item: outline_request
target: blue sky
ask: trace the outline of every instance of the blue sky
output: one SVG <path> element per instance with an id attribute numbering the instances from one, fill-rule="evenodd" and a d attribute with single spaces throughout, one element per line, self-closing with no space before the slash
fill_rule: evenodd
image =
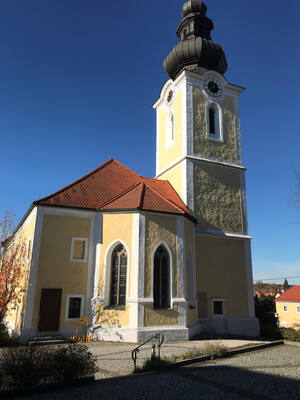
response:
<path id="1" fill-rule="evenodd" d="M 182 0 L 134 0 L 105 2 L 96 0 L 11 0 L 0 3 L 0 104 L 2 180 L 0 202 L 0 216 L 7 210 L 14 210 L 19 220 L 34 200 L 49 194 L 78 178 L 113 157 L 144 176 L 155 176 L 155 113 L 152 107 L 167 77 L 162 66 L 163 61 L 177 40 L 175 32 L 180 19 Z M 247 183 L 249 226 L 252 241 L 254 279 L 278 277 L 300 276 L 299 232 L 300 211 L 293 206 L 291 199 L 295 182 L 294 170 L 300 169 L 300 141 L 298 117 L 299 91 L 300 83 L 299 26 L 300 0 L 254 2 L 249 0 L 207 0 L 208 15 L 214 22 L 213 40 L 224 45 L 229 67 L 225 77 L 231 82 L 247 88 L 241 97 L 241 120 L 244 164 L 247 168 Z M 289 283 L 300 284 L 300 279 L 289 279 Z"/>

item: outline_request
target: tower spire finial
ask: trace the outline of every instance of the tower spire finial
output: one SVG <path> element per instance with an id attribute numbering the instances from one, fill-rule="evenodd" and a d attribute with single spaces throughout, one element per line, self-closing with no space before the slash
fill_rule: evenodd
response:
<path id="1" fill-rule="evenodd" d="M 168 75 L 171 79 L 175 79 L 185 67 L 189 67 L 190 69 L 202 67 L 203 68 L 217 71 L 223 75 L 227 69 L 227 63 L 225 54 L 222 46 L 212 41 L 211 36 L 211 32 L 214 28 L 213 21 L 206 16 L 207 11 L 207 7 L 202 0 L 190 0 L 183 3 L 182 14 L 182 19 L 177 29 L 177 35 L 180 40 L 167 57 L 164 62 L 164 67 Z"/>

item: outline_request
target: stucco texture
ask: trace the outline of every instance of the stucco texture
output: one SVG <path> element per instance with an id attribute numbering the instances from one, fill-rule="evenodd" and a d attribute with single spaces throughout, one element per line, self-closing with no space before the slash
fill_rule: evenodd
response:
<path id="1" fill-rule="evenodd" d="M 156 309 L 154 310 L 152 305 L 148 305 L 144 307 L 144 325 L 145 327 L 152 326 L 158 326 L 177 325 L 178 323 L 178 305 L 174 305 L 172 309 Z"/>
<path id="2" fill-rule="evenodd" d="M 232 232 L 242 232 L 242 213 L 241 202 L 240 179 L 240 172 L 234 169 L 200 163 L 194 163 L 194 195 L 195 213 L 198 220 L 198 226 L 203 229 L 207 229 L 220 230 Z"/>
<path id="3" fill-rule="evenodd" d="M 159 136 L 158 162 L 159 170 L 160 171 L 167 167 L 176 160 L 183 154 L 182 132 L 183 104 L 183 98 L 182 89 L 179 89 L 177 93 L 172 107 L 173 108 L 169 110 L 166 106 L 159 109 L 157 115 L 158 120 Z M 174 116 L 174 144 L 167 149 L 166 147 L 167 121 L 168 114 L 170 110 L 174 111 L 173 112 Z"/>
<path id="4" fill-rule="evenodd" d="M 176 217 L 167 216 L 146 215 L 146 231 L 145 254 L 145 297 L 149 297 L 152 296 L 152 267 L 153 269 L 152 260 L 154 249 L 161 240 L 168 245 L 172 253 L 173 277 L 173 296 L 177 296 L 177 250 L 176 221 Z"/>
<path id="5" fill-rule="evenodd" d="M 81 294 L 86 295 L 88 266 L 88 262 L 70 262 L 70 256 L 72 237 L 76 237 L 87 238 L 89 245 L 90 235 L 90 228 L 91 220 L 87 218 L 70 217 L 51 215 L 44 215 L 40 251 L 37 280 L 34 303 L 33 323 L 33 327 L 37 328 L 41 291 L 42 288 L 52 289 L 50 288 L 62 289 L 62 295 L 60 319 L 60 326 L 65 325 L 73 325 L 74 322 L 65 321 L 66 296 L 70 294 Z M 88 253 L 86 258 L 88 261 Z"/>
<path id="6" fill-rule="evenodd" d="M 199 300 L 199 309 L 201 313 L 200 318 L 208 317 L 212 317 L 212 298 L 225 298 L 225 317 L 236 318 L 248 317 L 248 295 L 245 259 L 245 248 L 243 240 L 227 238 L 219 238 L 204 236 L 196 234 L 196 262 L 197 284 L 197 293 Z"/>
<path id="7" fill-rule="evenodd" d="M 95 322 L 96 324 L 114 326 L 129 326 L 129 306 L 127 305 L 124 310 L 110 309 L 104 309 L 102 304 L 98 304 L 96 308 Z"/>
<path id="8" fill-rule="evenodd" d="M 234 109 L 234 100 L 232 96 L 227 96 L 219 103 L 222 109 L 223 119 L 223 142 L 208 139 L 207 136 L 206 107 L 208 103 L 208 98 L 204 95 L 199 87 L 193 86 L 193 114 L 194 136 L 193 144 L 194 148 L 194 154 L 206 157 L 233 162 L 237 162 L 236 141 L 236 131 Z"/>

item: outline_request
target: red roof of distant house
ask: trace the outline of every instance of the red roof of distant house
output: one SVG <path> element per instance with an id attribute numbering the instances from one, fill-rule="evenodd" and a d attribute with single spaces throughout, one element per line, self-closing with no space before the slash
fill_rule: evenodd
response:
<path id="1" fill-rule="evenodd" d="M 277 298 L 275 299 L 276 303 L 278 301 L 297 302 L 300 302 L 300 285 L 295 285 L 282 294 Z"/>
<path id="2" fill-rule="evenodd" d="M 151 211 L 183 215 L 195 221 L 195 219 L 168 181 L 146 178 L 139 175 L 132 171 L 116 160 L 110 159 L 99 167 L 71 184 L 52 194 L 35 202 L 36 205 L 43 205 L 67 207 L 103 210 L 136 210 Z"/>

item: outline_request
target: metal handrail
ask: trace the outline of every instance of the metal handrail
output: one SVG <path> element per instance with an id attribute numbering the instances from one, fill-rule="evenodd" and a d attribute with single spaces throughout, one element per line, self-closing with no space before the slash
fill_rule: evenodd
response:
<path id="1" fill-rule="evenodd" d="M 158 353 L 158 357 L 160 360 L 160 348 L 164 341 L 164 335 L 160 333 L 158 333 L 134 349 L 132 351 L 132 357 L 134 364 L 134 369 L 136 372 L 136 366 L 137 354 L 139 353 L 139 349 L 143 346 L 148 343 L 155 338 L 157 338 Z"/>

